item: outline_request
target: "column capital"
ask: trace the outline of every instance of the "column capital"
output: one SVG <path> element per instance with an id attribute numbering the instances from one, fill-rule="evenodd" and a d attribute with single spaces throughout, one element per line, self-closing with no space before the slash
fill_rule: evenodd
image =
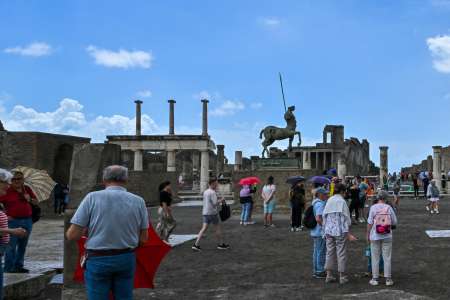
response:
<path id="1" fill-rule="evenodd" d="M 204 103 L 209 103 L 209 100 L 207 99 L 201 99 L 201 102 Z"/>
<path id="2" fill-rule="evenodd" d="M 134 103 L 138 104 L 142 104 L 144 102 L 140 100 L 135 100 Z"/>
<path id="3" fill-rule="evenodd" d="M 387 146 L 381 146 L 379 147 L 380 151 L 386 151 L 390 148 Z"/>
<path id="4" fill-rule="evenodd" d="M 225 145 L 216 145 L 217 149 L 219 150 L 223 150 L 225 147 Z"/>
<path id="5" fill-rule="evenodd" d="M 175 103 L 177 102 L 173 99 L 169 99 L 168 102 L 169 103 Z"/>
<path id="6" fill-rule="evenodd" d="M 443 146 L 432 146 L 433 150 L 436 151 L 441 151 L 442 147 Z"/>

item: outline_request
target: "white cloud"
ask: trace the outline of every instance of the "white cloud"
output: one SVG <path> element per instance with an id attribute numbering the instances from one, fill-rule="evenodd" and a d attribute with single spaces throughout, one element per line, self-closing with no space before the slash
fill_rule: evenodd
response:
<path id="1" fill-rule="evenodd" d="M 4 53 L 15 54 L 25 56 L 30 56 L 35 57 L 46 56 L 51 54 L 53 50 L 51 46 L 48 44 L 44 42 L 35 42 L 25 46 L 20 46 L 12 47 L 4 49 Z"/>
<path id="2" fill-rule="evenodd" d="M 88 120 L 83 110 L 83 105 L 76 100 L 68 98 L 64 98 L 59 104 L 59 106 L 56 110 L 48 112 L 39 112 L 35 109 L 19 105 L 15 106 L 11 112 L 5 114 L 3 122 L 7 129 L 13 131 L 37 131 L 90 137 L 97 142 L 104 142 L 106 135 L 123 135 L 134 134 L 135 130 L 135 119 L 120 115 L 106 116 L 98 116 L 93 119 Z M 142 129 L 144 133 L 153 133 L 159 130 L 154 121 L 148 115 L 142 114 Z"/>
<path id="3" fill-rule="evenodd" d="M 200 100 L 205 99 L 211 100 L 212 98 L 211 94 L 208 91 L 204 90 L 203 90 L 198 93 L 193 95 L 193 98 L 196 99 Z"/>
<path id="4" fill-rule="evenodd" d="M 213 116 L 228 116 L 236 114 L 236 113 L 245 109 L 245 105 L 241 102 L 239 101 L 235 101 L 227 100 L 224 102 L 218 107 L 212 110 L 210 114 Z"/>
<path id="5" fill-rule="evenodd" d="M 450 73 L 450 35 L 443 35 L 434 37 L 427 39 L 427 44 L 433 58 L 433 65 L 436 70 L 443 73 Z"/>
<path id="6" fill-rule="evenodd" d="M 251 103 L 250 107 L 253 109 L 258 109 L 262 108 L 263 104 L 260 102 L 253 102 L 255 103 Z"/>
<path id="7" fill-rule="evenodd" d="M 260 23 L 264 25 L 265 26 L 273 28 L 277 27 L 281 24 L 281 20 L 279 18 L 275 17 L 263 17 L 259 19 Z"/>
<path id="8" fill-rule="evenodd" d="M 151 52 L 139 51 L 131 51 L 120 49 L 116 52 L 106 49 L 101 49 L 91 45 L 86 48 L 86 50 L 95 60 L 95 64 L 102 65 L 108 67 L 122 68 L 126 69 L 131 68 L 142 68 L 147 69 L 151 67 L 152 62 L 154 58 Z"/>
<path id="9" fill-rule="evenodd" d="M 152 96 L 152 92 L 149 90 L 144 90 L 137 92 L 136 96 L 137 95 L 138 97 L 145 98 L 150 98 Z"/>

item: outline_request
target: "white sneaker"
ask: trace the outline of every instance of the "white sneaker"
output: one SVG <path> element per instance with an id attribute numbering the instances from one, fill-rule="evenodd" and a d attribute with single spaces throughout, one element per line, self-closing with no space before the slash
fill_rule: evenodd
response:
<path id="1" fill-rule="evenodd" d="M 378 286 L 379 284 L 378 279 L 371 279 L 369 282 L 370 285 L 374 286 Z"/>
<path id="2" fill-rule="evenodd" d="M 438 214 L 439 214 L 439 210 L 437 209 L 435 209 L 435 213 Z"/>
<path id="3" fill-rule="evenodd" d="M 293 232 L 297 231 L 296 230 L 296 228 L 292 227 L 291 227 L 290 231 Z"/>
<path id="4" fill-rule="evenodd" d="M 241 220 L 240 225 L 243 225 L 243 222 Z"/>
<path id="5" fill-rule="evenodd" d="M 432 210 L 430 210 L 430 214 L 434 214 L 434 211 Z"/>
<path id="6" fill-rule="evenodd" d="M 387 278 L 386 281 L 386 286 L 393 286 L 394 284 L 393 280 L 391 278 Z"/>
<path id="7" fill-rule="evenodd" d="M 429 206 L 427 206 L 425 207 L 427 211 L 431 211 L 430 210 Z"/>

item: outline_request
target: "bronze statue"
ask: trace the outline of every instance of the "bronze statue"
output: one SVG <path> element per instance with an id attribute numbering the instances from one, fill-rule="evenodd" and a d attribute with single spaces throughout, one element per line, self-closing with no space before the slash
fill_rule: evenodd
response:
<path id="1" fill-rule="evenodd" d="M 299 139 L 298 146 L 302 145 L 301 144 L 301 133 L 296 130 L 297 124 L 295 116 L 293 112 L 295 111 L 295 106 L 290 106 L 285 113 L 284 118 L 287 124 L 286 128 L 281 128 L 274 126 L 268 126 L 261 131 L 260 136 L 261 140 L 264 134 L 265 139 L 262 143 L 263 149 L 264 147 L 262 154 L 262 158 L 265 158 L 265 153 L 269 153 L 268 146 L 272 145 L 275 141 L 280 140 L 289 139 L 289 151 L 293 150 L 292 149 L 292 143 L 296 134 Z"/>

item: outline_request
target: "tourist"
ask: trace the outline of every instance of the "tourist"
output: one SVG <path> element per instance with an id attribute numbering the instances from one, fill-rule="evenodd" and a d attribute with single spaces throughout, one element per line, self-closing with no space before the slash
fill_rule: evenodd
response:
<path id="1" fill-rule="evenodd" d="M 250 186 L 248 185 L 243 185 L 240 191 L 241 214 L 240 221 L 240 225 L 242 225 L 246 226 L 250 224 L 249 217 L 250 219 L 250 214 L 252 199 Z"/>
<path id="2" fill-rule="evenodd" d="M 172 211 L 171 205 L 172 201 L 172 192 L 171 185 L 170 181 L 166 181 L 160 184 L 159 189 L 160 206 L 158 210 L 159 220 L 157 225 L 156 230 L 161 239 L 168 242 L 170 235 L 176 226 L 176 222 L 173 216 Z"/>
<path id="3" fill-rule="evenodd" d="M 335 188 L 335 195 L 327 200 L 322 216 L 323 216 L 323 232 L 327 247 L 325 267 L 327 273 L 325 282 L 328 283 L 335 282 L 336 278 L 333 273 L 337 270 L 339 274 L 339 280 L 340 284 L 344 284 L 348 282 L 348 276 L 346 275 L 347 253 L 347 242 L 352 241 L 357 239 L 350 233 L 351 219 L 349 209 L 344 198 L 346 191 L 344 184 L 338 184 Z"/>
<path id="4" fill-rule="evenodd" d="M 54 205 L 54 213 L 60 216 L 62 216 L 65 210 L 66 204 L 66 198 L 69 192 L 67 186 L 63 184 L 59 183 L 57 183 L 53 191 Z"/>
<path id="5" fill-rule="evenodd" d="M 12 236 L 10 238 L 9 246 L 5 253 L 5 272 L 10 273 L 29 273 L 29 270 L 24 268 L 24 258 L 30 235 L 32 231 L 33 222 L 32 221 L 32 210 L 31 203 L 38 204 L 37 198 L 31 189 L 24 185 L 24 175 L 20 172 L 13 172 L 12 182 L 5 195 L 0 196 L 0 202 L 4 205 L 6 213 L 8 217 L 8 228 L 22 228 L 26 230 L 28 234 L 24 237 Z"/>
<path id="6" fill-rule="evenodd" d="M 109 166 L 103 170 L 103 182 L 105 186 L 104 190 L 89 193 L 83 200 L 71 220 L 71 225 L 66 234 L 67 239 L 75 241 L 80 239 L 86 230 L 89 234 L 87 238 L 86 247 L 87 259 L 85 267 L 84 279 L 86 285 L 88 300 L 108 300 L 111 293 L 114 299 L 133 299 L 133 286 L 136 264 L 135 249 L 140 245 L 144 244 L 148 239 L 149 218 L 144 199 L 128 192 L 125 188 L 128 178 L 128 169 L 121 166 Z"/>
<path id="7" fill-rule="evenodd" d="M 203 194 L 203 207 L 202 212 L 203 220 L 203 224 L 196 241 L 192 247 L 192 250 L 197 251 L 201 251 L 200 242 L 204 234 L 208 228 L 210 224 L 213 224 L 218 242 L 217 249 L 221 250 L 225 250 L 230 248 L 230 246 L 224 243 L 221 225 L 219 222 L 219 205 L 226 200 L 222 199 L 218 199 L 216 191 L 218 183 L 216 179 L 211 179 L 209 182 L 209 187 Z"/>
<path id="8" fill-rule="evenodd" d="M 424 175 L 424 177 L 422 179 L 422 184 L 424 192 L 424 196 L 425 198 L 428 202 L 425 208 L 426 208 L 426 210 L 430 212 L 432 203 L 431 202 L 429 197 L 428 196 L 428 189 L 430 182 L 428 176 Z"/>
<path id="9" fill-rule="evenodd" d="M 247 225 L 253 225 L 257 222 L 253 221 L 252 217 L 254 206 L 254 201 L 253 196 L 256 192 L 257 190 L 257 186 L 256 184 L 250 186 L 250 205 L 248 217 Z"/>
<path id="10" fill-rule="evenodd" d="M 318 188 L 315 192 L 315 198 L 312 203 L 314 215 L 316 220 L 317 224 L 315 228 L 311 230 L 310 235 L 313 240 L 313 278 L 326 278 L 325 265 L 326 242 L 323 236 L 323 232 L 322 228 L 323 220 L 322 216 L 328 197 L 328 191 L 323 188 Z"/>
<path id="11" fill-rule="evenodd" d="M 426 193 L 428 200 L 429 198 L 429 204 L 427 207 L 431 214 L 435 213 L 439 215 L 439 203 L 440 191 L 436 183 L 436 179 L 433 179 L 428 187 L 427 194 Z"/>
<path id="12" fill-rule="evenodd" d="M 27 231 L 22 228 L 16 228 L 12 229 L 8 228 L 8 218 L 3 210 L 3 206 L 0 204 L 0 300 L 4 299 L 3 298 L 3 272 L 3 256 L 8 245 L 10 240 L 10 235 L 23 238 L 27 235 Z M 0 196 L 5 195 L 7 191 L 12 175 L 11 173 L 3 169 L 0 169 Z"/>
<path id="13" fill-rule="evenodd" d="M 272 215 L 276 205 L 276 199 L 275 197 L 276 187 L 274 183 L 274 179 L 271 175 L 267 180 L 267 184 L 263 187 L 261 195 L 263 200 L 264 214 L 264 227 L 274 227 Z"/>
<path id="14" fill-rule="evenodd" d="M 360 216 L 359 221 L 360 223 L 364 223 L 365 221 L 365 217 L 367 214 L 366 210 L 365 209 L 366 207 L 367 193 L 369 186 L 366 182 L 368 180 L 366 179 L 363 181 L 361 177 L 358 176 L 358 182 L 360 182 L 358 188 L 359 186 L 360 196 L 359 194 L 360 200 L 360 208 L 359 206 Z"/>
<path id="15" fill-rule="evenodd" d="M 417 176 L 414 176 L 412 180 L 413 181 L 414 195 L 415 199 L 417 200 L 419 196 L 419 184 Z"/>
<path id="16" fill-rule="evenodd" d="M 393 205 L 396 210 L 398 210 L 399 206 L 400 198 L 400 193 L 401 189 L 400 180 L 398 180 L 394 183 L 393 190 L 394 197 L 394 201 Z"/>
<path id="17" fill-rule="evenodd" d="M 367 239 L 370 243 L 371 255 L 372 277 L 369 283 L 375 286 L 379 284 L 379 275 L 380 255 L 382 255 L 384 266 L 384 276 L 386 280 L 385 284 L 391 287 L 394 283 L 392 279 L 391 268 L 392 240 L 392 229 L 397 223 L 397 219 L 394 211 L 392 207 L 386 203 L 389 197 L 389 193 L 385 191 L 380 191 L 377 197 L 377 203 L 371 206 L 368 219 L 367 234 Z"/>
<path id="18" fill-rule="evenodd" d="M 359 220 L 360 206 L 360 194 L 359 185 L 355 183 L 350 188 L 349 192 L 351 201 L 350 204 L 350 215 L 352 218 L 352 223 L 353 225 L 357 225 Z M 353 216 L 354 214 L 354 218 L 353 220 Z"/>
<path id="19" fill-rule="evenodd" d="M 305 194 L 304 183 L 300 182 L 292 186 L 290 194 L 291 214 L 291 232 L 295 232 L 303 230 L 302 221 L 302 216 L 304 208 L 305 202 Z"/>

